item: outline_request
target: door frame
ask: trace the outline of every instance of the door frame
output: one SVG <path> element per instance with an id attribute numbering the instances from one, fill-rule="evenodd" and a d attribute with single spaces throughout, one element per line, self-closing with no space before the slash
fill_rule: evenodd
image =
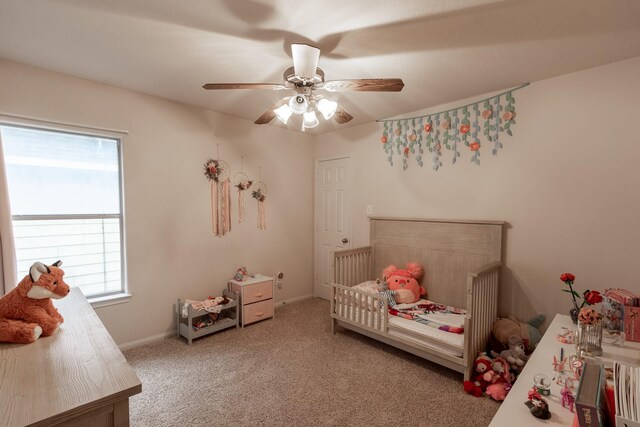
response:
<path id="1" fill-rule="evenodd" d="M 349 169 L 348 178 L 350 181 L 349 205 L 350 205 L 348 222 L 349 220 L 349 232 L 348 234 L 349 244 L 352 244 L 353 222 L 353 180 L 355 176 L 353 165 L 353 157 L 351 153 L 344 153 L 344 154 L 315 158 L 314 161 L 314 181 L 313 210 L 314 214 L 313 219 L 313 295 L 317 298 L 322 297 L 316 293 L 316 286 L 319 279 L 318 273 L 318 267 L 316 262 L 319 255 L 317 252 L 318 230 L 317 206 L 318 200 L 318 196 L 317 175 L 320 162 L 345 159 L 349 159 Z M 333 270 L 336 266 L 332 264 Z"/>

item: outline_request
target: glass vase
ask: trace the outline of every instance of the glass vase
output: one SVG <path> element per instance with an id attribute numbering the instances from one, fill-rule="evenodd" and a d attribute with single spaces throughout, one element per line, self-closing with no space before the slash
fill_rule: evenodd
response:
<path id="1" fill-rule="evenodd" d="M 577 324 L 578 320 L 579 310 L 574 306 L 570 311 L 570 316 L 574 324 Z"/>
<path id="2" fill-rule="evenodd" d="M 578 330 L 577 349 L 579 355 L 590 356 L 598 356 L 602 355 L 602 338 L 603 336 L 602 321 L 598 321 L 593 324 L 583 324 L 582 322 L 578 322 Z"/>

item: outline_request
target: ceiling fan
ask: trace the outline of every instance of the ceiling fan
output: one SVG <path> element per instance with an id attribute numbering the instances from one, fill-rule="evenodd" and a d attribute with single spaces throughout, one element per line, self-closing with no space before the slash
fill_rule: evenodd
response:
<path id="1" fill-rule="evenodd" d="M 294 90 L 295 94 L 281 99 L 274 104 L 254 122 L 258 124 L 266 124 L 270 122 L 276 117 L 286 125 L 291 115 L 302 115 L 302 130 L 315 127 L 319 124 L 316 114 L 317 109 L 327 121 L 332 118 L 338 123 L 342 124 L 352 120 L 352 116 L 334 101 L 315 91 L 322 90 L 330 92 L 349 91 L 359 91 L 370 92 L 374 91 L 389 92 L 399 92 L 405 86 L 401 78 L 375 79 L 335 80 L 325 81 L 325 75 L 322 69 L 317 67 L 320 52 L 319 48 L 305 44 L 292 44 L 293 67 L 288 68 L 283 75 L 284 82 L 280 84 L 262 83 L 210 83 L 203 85 L 204 89 L 210 90 L 229 89 L 259 89 L 282 90 Z"/>

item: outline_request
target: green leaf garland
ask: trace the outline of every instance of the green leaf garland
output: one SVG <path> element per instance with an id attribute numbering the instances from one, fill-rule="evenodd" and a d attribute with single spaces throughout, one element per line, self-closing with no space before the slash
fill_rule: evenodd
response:
<path id="1" fill-rule="evenodd" d="M 492 144 L 491 153 L 495 156 L 503 146 L 499 134 L 513 135 L 512 128 L 516 123 L 516 116 L 514 92 L 528 85 L 527 83 L 520 86 L 474 103 L 437 113 L 397 120 L 383 120 L 383 129 L 381 141 L 389 163 L 393 167 L 394 155 L 401 156 L 403 171 L 408 168 L 409 159 L 412 155 L 420 167 L 424 166 L 423 155 L 427 152 L 431 154 L 433 170 L 438 171 L 442 164 L 441 160 L 443 147 L 452 153 L 451 161 L 454 165 L 461 156 L 459 148 L 463 145 L 470 153 L 470 161 L 480 166 L 480 151 L 482 146 Z"/>

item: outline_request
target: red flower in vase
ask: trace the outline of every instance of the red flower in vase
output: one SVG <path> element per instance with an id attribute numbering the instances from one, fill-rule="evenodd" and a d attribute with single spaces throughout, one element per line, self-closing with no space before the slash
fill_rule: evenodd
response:
<path id="1" fill-rule="evenodd" d="M 560 280 L 566 284 L 570 283 L 569 282 L 573 283 L 575 281 L 575 277 L 573 274 L 569 273 L 564 273 L 560 276 Z"/>
<path id="2" fill-rule="evenodd" d="M 585 300 L 589 305 L 593 305 L 602 302 L 603 299 L 599 291 L 586 291 L 584 295 Z"/>

